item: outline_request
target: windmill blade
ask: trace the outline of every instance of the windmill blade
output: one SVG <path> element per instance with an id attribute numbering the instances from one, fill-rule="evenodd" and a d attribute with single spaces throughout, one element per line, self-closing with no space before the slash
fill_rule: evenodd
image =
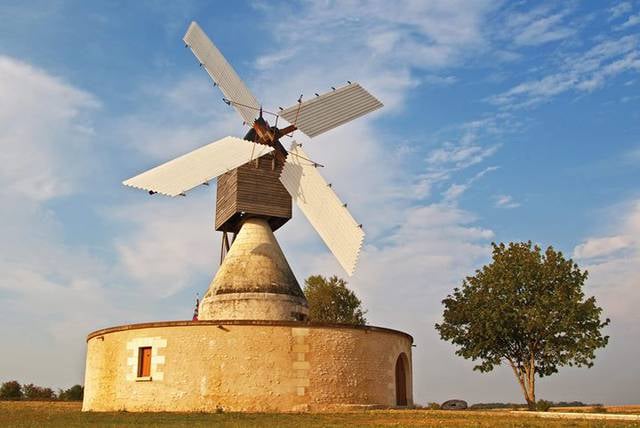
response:
<path id="1" fill-rule="evenodd" d="M 299 145 L 294 144 L 290 150 L 280 178 L 280 180 L 291 195 L 293 199 L 345 270 L 349 276 L 353 275 L 364 236 L 364 232 L 329 185 L 318 172 L 316 167 Z"/>
<path id="2" fill-rule="evenodd" d="M 260 105 L 256 99 L 221 53 L 195 21 L 190 24 L 183 40 L 191 50 L 213 80 L 220 88 L 226 98 L 242 117 L 247 124 L 252 125 L 260 109 Z"/>
<path id="3" fill-rule="evenodd" d="M 314 137 L 375 110 L 383 106 L 383 104 L 358 84 L 354 83 L 348 85 L 287 108 L 278 114 L 309 137 Z"/>
<path id="4" fill-rule="evenodd" d="M 222 174 L 273 151 L 272 147 L 258 144 L 234 137 L 227 137 L 181 156 L 140 174 L 122 182 L 124 185 L 170 196 L 177 196 Z"/>

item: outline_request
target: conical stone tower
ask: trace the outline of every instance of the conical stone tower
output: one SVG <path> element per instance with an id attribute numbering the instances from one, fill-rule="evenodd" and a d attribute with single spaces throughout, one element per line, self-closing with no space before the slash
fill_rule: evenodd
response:
<path id="1" fill-rule="evenodd" d="M 305 320 L 308 314 L 307 301 L 275 237 L 268 221 L 263 218 L 251 217 L 244 220 L 236 237 L 200 304 L 199 315 L 200 320 L 228 320 L 232 319 L 253 320 Z"/>

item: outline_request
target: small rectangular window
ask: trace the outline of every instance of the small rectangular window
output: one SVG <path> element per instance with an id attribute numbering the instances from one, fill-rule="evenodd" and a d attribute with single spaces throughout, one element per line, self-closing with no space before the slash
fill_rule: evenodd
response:
<path id="1" fill-rule="evenodd" d="M 152 347 L 140 347 L 138 357 L 138 378 L 146 377 L 150 377 L 151 373 L 150 374 Z"/>

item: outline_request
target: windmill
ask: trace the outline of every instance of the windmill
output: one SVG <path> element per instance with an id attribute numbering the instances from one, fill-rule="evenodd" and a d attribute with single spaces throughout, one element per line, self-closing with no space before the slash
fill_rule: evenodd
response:
<path id="1" fill-rule="evenodd" d="M 295 104 L 276 113 L 267 112 L 252 94 L 220 52 L 196 22 L 191 22 L 183 40 L 224 96 L 223 101 L 235 109 L 250 128 L 244 138 L 226 137 L 181 156 L 124 181 L 125 185 L 168 196 L 184 196 L 190 190 L 217 178 L 215 229 L 222 232 L 221 265 L 201 303 L 199 319 L 305 319 L 307 312 L 306 300 L 273 234 L 280 227 L 291 218 L 293 199 L 349 276 L 353 274 L 364 236 L 362 228 L 354 219 L 345 205 L 316 170 L 320 165 L 312 160 L 295 141 L 288 151 L 279 140 L 284 136 L 290 136 L 297 130 L 312 138 L 382 107 L 382 103 L 358 84 L 351 83 L 305 101 L 300 97 Z M 276 117 L 273 126 L 265 118 L 265 114 Z M 284 120 L 290 124 L 279 129 L 279 119 Z"/>

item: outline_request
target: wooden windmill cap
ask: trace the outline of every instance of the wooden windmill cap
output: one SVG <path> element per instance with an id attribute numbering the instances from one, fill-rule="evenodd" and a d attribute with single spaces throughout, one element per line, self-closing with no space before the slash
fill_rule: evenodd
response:
<path id="1" fill-rule="evenodd" d="M 243 223 L 230 249 L 202 301 L 200 312 L 202 319 L 305 319 L 307 312 L 307 303 L 303 293 L 267 221 L 262 218 L 248 218 Z"/>

